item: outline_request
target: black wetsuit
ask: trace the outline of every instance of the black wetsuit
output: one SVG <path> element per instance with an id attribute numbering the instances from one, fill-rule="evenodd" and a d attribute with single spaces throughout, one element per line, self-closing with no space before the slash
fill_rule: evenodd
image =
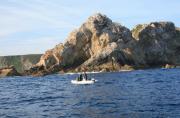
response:
<path id="1" fill-rule="evenodd" d="M 88 80 L 87 75 L 84 71 L 84 74 L 85 80 Z"/>
<path id="2" fill-rule="evenodd" d="M 79 79 L 80 77 L 80 81 L 82 81 L 83 77 L 82 79 L 82 74 L 80 74 Z"/>

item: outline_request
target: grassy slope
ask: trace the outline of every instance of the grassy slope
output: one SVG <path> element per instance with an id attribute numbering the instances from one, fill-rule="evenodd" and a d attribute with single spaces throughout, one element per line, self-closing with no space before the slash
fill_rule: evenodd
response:
<path id="1" fill-rule="evenodd" d="M 23 72 L 25 68 L 25 65 L 30 64 L 36 64 L 39 60 L 41 56 L 41 54 L 31 54 L 29 55 L 25 55 L 9 56 L 0 56 L 0 68 L 5 67 L 12 65 L 14 65 L 18 72 Z"/>

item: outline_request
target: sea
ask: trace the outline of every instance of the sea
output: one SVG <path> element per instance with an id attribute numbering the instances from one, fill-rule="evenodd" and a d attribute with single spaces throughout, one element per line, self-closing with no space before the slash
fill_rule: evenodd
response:
<path id="1" fill-rule="evenodd" d="M 93 84 L 89 85 L 75 85 L 70 82 L 74 79 L 79 75 L 74 73 L 66 74 L 60 74 L 50 75 L 42 77 L 33 77 L 29 76 L 25 77 L 9 77 L 0 79 L 0 118 L 180 118 L 180 69 L 149 69 L 145 70 L 141 70 L 105 73 L 89 73 L 88 76 L 90 78 L 94 78 L 98 81 Z"/>

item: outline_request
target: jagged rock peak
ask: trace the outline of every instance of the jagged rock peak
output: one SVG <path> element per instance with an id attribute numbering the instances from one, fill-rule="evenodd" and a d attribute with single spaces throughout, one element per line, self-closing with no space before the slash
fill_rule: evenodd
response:
<path id="1" fill-rule="evenodd" d="M 100 13 L 97 13 L 93 15 L 88 18 L 87 22 L 89 22 L 97 24 L 101 24 L 108 23 L 108 22 L 112 23 L 112 20 L 107 17 L 107 16 Z"/>
<path id="2" fill-rule="evenodd" d="M 101 30 L 106 27 L 108 27 L 112 25 L 112 20 L 110 19 L 105 15 L 98 13 L 95 14 L 89 17 L 85 23 L 83 24 L 81 28 L 84 29 L 85 27 L 92 31 L 93 32 L 97 32 Z"/>

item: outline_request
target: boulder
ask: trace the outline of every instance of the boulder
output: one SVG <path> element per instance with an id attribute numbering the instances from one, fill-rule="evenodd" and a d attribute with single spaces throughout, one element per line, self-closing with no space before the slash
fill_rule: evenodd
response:
<path id="1" fill-rule="evenodd" d="M 15 66 L 11 66 L 9 67 L 5 67 L 0 69 L 0 77 L 14 76 L 21 76 L 21 74 L 17 72 L 15 68 L 13 67 Z"/>

